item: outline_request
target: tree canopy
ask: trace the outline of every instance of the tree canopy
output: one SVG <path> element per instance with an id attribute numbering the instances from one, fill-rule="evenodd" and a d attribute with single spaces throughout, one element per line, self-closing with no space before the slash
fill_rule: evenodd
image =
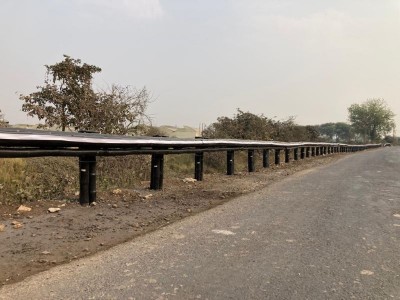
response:
<path id="1" fill-rule="evenodd" d="M 295 123 L 293 116 L 285 120 L 276 120 L 268 118 L 262 114 L 258 115 L 237 109 L 237 113 L 232 118 L 226 117 L 219 117 L 216 122 L 215 122 L 206 128 L 203 133 L 203 137 L 214 138 L 227 138 L 242 139 L 265 140 L 296 141 L 304 140 L 315 141 L 318 137 L 318 132 L 314 126 L 302 126 Z"/>
<path id="2" fill-rule="evenodd" d="M 338 122 L 336 123 L 326 123 L 319 125 L 316 126 L 320 136 L 320 138 L 329 142 L 350 142 L 353 138 L 353 131 L 352 126 L 348 124 L 343 122 Z"/>
<path id="3" fill-rule="evenodd" d="M 67 129 L 76 130 L 91 130 L 103 133 L 125 134 L 129 132 L 136 133 L 143 121 L 148 119 L 145 113 L 149 100 L 149 95 L 146 88 L 138 90 L 113 84 L 109 91 L 95 92 L 92 86 L 93 76 L 102 71 L 99 67 L 81 62 L 81 60 L 64 55 L 64 60 L 53 65 L 46 65 L 46 74 L 43 86 L 38 86 L 37 91 L 27 95 L 20 95 L 20 100 L 25 101 L 21 108 L 30 116 L 36 116 L 40 120 L 44 120 L 42 127 L 49 127 L 58 126 L 63 132 Z"/>
<path id="4" fill-rule="evenodd" d="M 383 136 L 395 128 L 394 114 L 383 99 L 370 99 L 361 104 L 353 104 L 348 108 L 349 116 L 349 120 L 355 132 L 362 137 L 364 142 L 375 142 L 380 141 Z"/>

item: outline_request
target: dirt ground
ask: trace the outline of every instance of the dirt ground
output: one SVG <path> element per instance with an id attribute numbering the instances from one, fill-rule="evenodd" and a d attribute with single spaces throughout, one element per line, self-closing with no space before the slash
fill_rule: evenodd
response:
<path id="1" fill-rule="evenodd" d="M 188 182 L 183 178 L 165 179 L 163 191 L 149 191 L 147 182 L 143 182 L 141 186 L 133 190 L 114 190 L 107 193 L 100 193 L 95 206 L 85 207 L 80 206 L 77 199 L 65 201 L 37 201 L 24 204 L 33 210 L 26 212 L 17 212 L 18 206 L 0 205 L 0 284 L 4 285 L 18 281 L 56 265 L 66 263 L 111 247 L 186 217 L 219 205 L 237 196 L 261 189 L 296 172 L 332 162 L 344 156 L 345 154 L 332 155 L 292 162 L 251 173 L 240 173 L 233 176 L 227 176 L 223 174 L 205 174 L 203 182 Z M 48 208 L 60 208 L 59 212 L 49 213 Z"/>

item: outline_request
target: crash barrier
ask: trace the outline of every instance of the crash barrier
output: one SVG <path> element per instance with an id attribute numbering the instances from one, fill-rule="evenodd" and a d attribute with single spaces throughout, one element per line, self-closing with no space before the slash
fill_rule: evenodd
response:
<path id="1" fill-rule="evenodd" d="M 355 145 L 332 143 L 299 142 L 293 143 L 270 141 L 219 139 L 206 139 L 202 138 L 186 139 L 159 137 L 126 136 L 110 135 L 87 132 L 68 132 L 5 128 L 1 128 L 0 133 L 0 158 L 28 157 L 57 156 L 79 157 L 80 187 L 80 204 L 89 204 L 96 200 L 96 156 L 112 156 L 146 154 L 151 155 L 151 172 L 150 189 L 158 190 L 163 188 L 163 181 L 164 155 L 173 154 L 194 153 L 194 163 L 195 167 L 194 178 L 199 181 L 203 180 L 203 168 L 204 152 L 210 152 L 223 151 L 227 153 L 226 159 L 227 175 L 234 175 L 234 163 L 235 151 L 248 151 L 248 172 L 255 172 L 255 150 L 262 150 L 262 160 L 264 168 L 268 168 L 270 164 L 270 151 L 274 151 L 275 165 L 281 164 L 281 151 L 284 151 L 285 163 L 290 163 L 292 151 L 293 160 L 303 159 L 323 155 L 348 152 L 355 152 L 368 149 L 381 147 L 381 144 Z"/>

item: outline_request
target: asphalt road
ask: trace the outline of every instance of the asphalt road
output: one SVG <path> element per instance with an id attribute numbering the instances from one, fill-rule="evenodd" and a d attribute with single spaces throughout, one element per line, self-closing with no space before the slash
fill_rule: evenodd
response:
<path id="1" fill-rule="evenodd" d="M 330 165 L 295 175 L 256 193 L 238 198 L 214 209 L 189 218 L 91 257 L 41 273 L 16 284 L 6 286 L 0 289 L 0 299 L 273 299 L 400 299 L 400 148 L 393 147 L 360 153 L 346 157 Z"/>

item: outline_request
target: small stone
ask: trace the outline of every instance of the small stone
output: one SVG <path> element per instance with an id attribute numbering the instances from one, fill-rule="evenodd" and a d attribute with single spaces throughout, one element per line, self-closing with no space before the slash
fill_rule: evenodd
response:
<path id="1" fill-rule="evenodd" d="M 26 218 L 30 219 L 33 219 L 33 216 L 29 216 Z"/>
<path id="2" fill-rule="evenodd" d="M 361 275 L 365 275 L 370 276 L 374 274 L 374 272 L 369 270 L 362 270 L 360 273 Z"/>
<path id="3" fill-rule="evenodd" d="M 116 189 L 111 192 L 116 195 L 122 194 L 122 190 L 120 189 Z"/>
<path id="4" fill-rule="evenodd" d="M 84 248 L 83 252 L 84 251 L 85 252 L 89 252 L 89 248 Z"/>
<path id="5" fill-rule="evenodd" d="M 58 212 L 62 209 L 60 208 L 49 208 L 48 211 L 49 213 L 53 213 Z"/>
<path id="6" fill-rule="evenodd" d="M 46 263 L 49 261 L 45 259 L 41 259 L 37 262 L 42 263 Z"/>
<path id="7" fill-rule="evenodd" d="M 85 238 L 84 241 L 90 241 L 92 239 L 89 237 L 87 238 Z"/>
<path id="8" fill-rule="evenodd" d="M 153 283 L 151 284 L 157 283 L 157 280 L 155 279 L 151 279 L 153 278 L 149 279 L 149 283 Z"/>
<path id="9" fill-rule="evenodd" d="M 112 207 L 113 208 L 117 208 L 119 206 L 117 204 L 113 204 Z"/>
<path id="10" fill-rule="evenodd" d="M 187 210 L 188 213 L 192 213 L 192 211 L 190 208 L 188 209 Z"/>
<path id="11" fill-rule="evenodd" d="M 36 234 L 33 234 L 30 236 L 35 237 L 36 237 Z"/>
<path id="12" fill-rule="evenodd" d="M 187 178 L 183 179 L 183 182 L 188 183 L 192 183 L 197 182 L 197 180 L 193 178 Z"/>
<path id="13" fill-rule="evenodd" d="M 146 195 L 142 198 L 145 200 L 147 200 L 153 197 L 153 194 L 149 194 L 147 195 Z"/>
<path id="14" fill-rule="evenodd" d="M 44 251 L 40 253 L 44 255 L 48 255 L 51 253 L 48 251 Z"/>
<path id="15" fill-rule="evenodd" d="M 20 205 L 20 207 L 16 210 L 19 212 L 29 212 L 33 209 L 32 208 L 22 205 Z"/>
<path id="16" fill-rule="evenodd" d="M 80 194 L 79 190 L 78 192 L 77 190 L 75 193 L 75 196 L 79 196 Z"/>
<path id="17" fill-rule="evenodd" d="M 5 225 L 4 224 L 0 224 L 0 232 L 3 232 L 5 229 Z"/>
<path id="18" fill-rule="evenodd" d="M 91 202 L 90 205 L 91 206 L 93 207 L 97 205 L 97 203 L 95 202 Z"/>
<path id="19" fill-rule="evenodd" d="M 105 214 L 101 213 L 98 213 L 97 216 L 103 216 Z"/>
<path id="20" fill-rule="evenodd" d="M 100 246 L 104 246 L 106 244 L 104 243 L 100 243 Z"/>
<path id="21" fill-rule="evenodd" d="M 20 223 L 16 221 L 13 221 L 12 224 L 14 229 L 19 229 L 23 227 L 23 224 Z"/>

